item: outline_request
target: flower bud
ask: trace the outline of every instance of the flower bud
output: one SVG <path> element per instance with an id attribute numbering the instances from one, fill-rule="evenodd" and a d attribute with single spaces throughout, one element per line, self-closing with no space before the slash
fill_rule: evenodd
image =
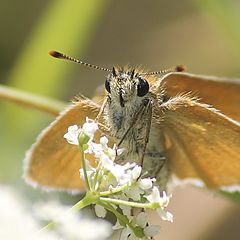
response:
<path id="1" fill-rule="evenodd" d="M 82 132 L 81 132 L 78 137 L 78 140 L 80 148 L 84 151 L 88 148 L 88 145 L 87 144 L 90 139 L 90 137 L 84 133 Z"/>

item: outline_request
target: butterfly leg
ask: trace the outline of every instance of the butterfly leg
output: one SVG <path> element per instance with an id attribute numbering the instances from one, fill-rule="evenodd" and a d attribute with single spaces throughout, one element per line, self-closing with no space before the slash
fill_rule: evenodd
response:
<path id="1" fill-rule="evenodd" d="M 99 122 L 99 120 L 103 113 L 107 104 L 108 98 L 106 97 L 103 102 L 102 104 L 99 112 L 95 119 L 95 121 Z"/>
<path id="2" fill-rule="evenodd" d="M 100 110 L 97 115 L 95 119 L 95 120 L 98 124 L 99 128 L 101 132 L 108 135 L 109 136 L 111 136 L 109 127 L 104 124 L 104 120 L 102 118 L 105 108 L 107 104 L 107 100 L 109 99 L 105 98 L 100 109 Z"/>
<path id="3" fill-rule="evenodd" d="M 150 101 L 149 100 L 146 106 L 145 110 L 142 115 L 146 115 L 145 116 L 141 116 L 141 117 L 145 117 L 146 119 L 146 127 L 144 141 L 143 145 L 142 150 L 141 158 L 140 159 L 141 165 L 143 165 L 144 157 L 149 139 L 150 132 L 152 119 L 152 102 Z"/>
<path id="4" fill-rule="evenodd" d="M 164 156 L 164 152 L 146 152 L 144 156 L 144 171 L 146 174 L 147 175 L 143 177 L 151 177 L 156 178 L 156 182 L 160 189 L 162 191 L 166 190 L 166 185 L 168 181 L 169 171 L 168 172 L 168 167 L 166 163 L 166 157 Z"/>

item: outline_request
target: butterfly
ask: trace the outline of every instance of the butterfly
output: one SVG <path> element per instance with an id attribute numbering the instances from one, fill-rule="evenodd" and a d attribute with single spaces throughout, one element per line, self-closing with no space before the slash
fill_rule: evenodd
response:
<path id="1" fill-rule="evenodd" d="M 190 182 L 203 185 L 211 189 L 222 189 L 228 191 L 240 191 L 240 80 L 203 76 L 182 72 L 184 69 L 180 66 L 173 70 L 153 72 L 146 72 L 142 69 L 125 67 L 113 67 L 112 70 L 85 63 L 55 51 L 49 54 L 57 58 L 66 59 L 90 67 L 108 72 L 104 87 L 100 89 L 92 100 L 84 97 L 80 97 L 60 114 L 39 136 L 26 155 L 24 169 L 24 176 L 27 182 L 34 186 L 39 186 L 49 189 L 65 190 L 69 192 L 79 192 L 84 191 L 84 184 L 79 177 L 79 170 L 81 166 L 81 158 L 78 148 L 67 143 L 63 137 L 70 125 L 82 125 L 87 117 L 99 121 L 100 129 L 97 139 L 104 133 L 116 142 L 118 147 L 123 147 L 126 151 L 121 155 L 116 157 L 117 162 L 133 161 L 143 166 L 143 171 L 150 176 L 155 177 L 159 186 L 163 191 L 175 178 L 180 182 Z M 93 164 L 94 159 L 88 156 Z"/>

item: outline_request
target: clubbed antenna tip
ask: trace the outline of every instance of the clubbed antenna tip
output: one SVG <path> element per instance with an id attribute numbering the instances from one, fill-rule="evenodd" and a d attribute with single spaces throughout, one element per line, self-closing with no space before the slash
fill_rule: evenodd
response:
<path id="1" fill-rule="evenodd" d="M 182 65 L 178 65 L 177 67 L 176 65 L 176 70 L 177 72 L 181 72 L 186 71 L 186 66 Z"/>
<path id="2" fill-rule="evenodd" d="M 49 55 L 53 56 L 51 57 L 59 58 L 63 58 L 63 54 L 59 52 L 52 50 L 53 51 L 49 51 Z"/>
<path id="3" fill-rule="evenodd" d="M 49 52 L 50 56 L 57 58 L 66 60 L 74 62 L 78 64 L 81 64 L 85 66 L 99 70 L 110 72 L 112 72 L 112 71 L 106 68 L 101 67 L 91 64 L 87 63 L 71 57 L 59 52 L 53 50 Z"/>

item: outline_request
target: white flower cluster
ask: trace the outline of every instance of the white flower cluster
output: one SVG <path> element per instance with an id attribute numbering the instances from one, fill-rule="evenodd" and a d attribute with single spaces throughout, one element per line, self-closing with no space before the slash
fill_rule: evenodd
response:
<path id="1" fill-rule="evenodd" d="M 84 217 L 81 212 L 76 213 L 68 210 L 72 208 L 69 206 L 62 206 L 59 202 L 55 201 L 51 201 L 47 203 L 45 202 L 40 202 L 34 206 L 34 212 L 38 219 L 41 219 L 45 221 L 54 221 L 54 231 L 43 231 L 40 233 L 46 235 L 51 234 L 55 236 L 55 239 L 61 239 L 65 240 L 70 239 L 80 239 L 89 240 L 106 239 L 110 236 L 112 232 L 111 225 L 106 221 Z M 79 226 L 82 226 L 80 231 Z M 44 237 L 40 239 L 45 239 Z M 91 230 L 94 229 L 94 231 Z"/>
<path id="2" fill-rule="evenodd" d="M 86 118 L 86 123 L 83 124 L 82 128 L 78 128 L 78 126 L 77 125 L 69 126 L 68 131 L 64 136 L 65 139 L 71 144 L 77 145 L 79 144 L 79 140 L 78 138 L 81 131 L 91 139 L 89 140 L 92 140 L 96 131 L 98 130 L 98 125 L 93 121 L 92 121 L 88 118 Z"/>
<path id="3" fill-rule="evenodd" d="M 64 206 L 57 201 L 45 202 L 39 202 L 33 206 L 33 212 L 31 207 L 27 206 L 28 202 L 14 188 L 0 184 L 0 210 L 1 214 L 0 219 L 0 239 L 7 240 L 50 240 L 56 240 L 79 239 L 90 240 L 107 239 L 112 233 L 111 225 L 106 221 L 100 219 L 96 220 L 87 218 L 78 213 L 69 212 L 69 206 Z M 39 231 L 44 221 L 53 221 L 57 223 L 52 231 Z M 81 230 L 79 230 L 79 226 L 81 226 Z"/>
<path id="4" fill-rule="evenodd" d="M 87 118 L 82 128 L 80 128 L 76 125 L 68 127 L 68 132 L 63 136 L 71 144 L 79 145 L 80 149 L 84 149 L 84 154 L 87 153 L 93 154 L 97 163 L 96 167 L 91 166 L 88 161 L 84 158 L 86 169 L 80 169 L 80 176 L 82 179 L 86 179 L 85 173 L 89 182 L 90 190 L 100 195 L 98 204 L 95 207 L 96 215 L 103 218 L 106 214 L 106 204 L 110 204 L 112 211 L 117 211 L 116 217 L 119 219 L 113 229 L 118 229 L 123 228 L 121 239 L 134 239 L 134 237 L 149 239 L 159 233 L 158 226 L 150 226 L 147 220 L 145 210 L 150 209 L 155 209 L 163 220 L 173 222 L 173 215 L 165 210 L 169 202 L 170 196 L 167 196 L 165 192 L 163 192 L 161 197 L 158 187 L 153 184 L 157 181 L 153 178 L 141 178 L 142 167 L 137 165 L 134 163 L 127 163 L 123 165 L 120 165 L 114 162 L 116 155 L 120 155 L 125 149 L 116 149 L 115 145 L 112 149 L 108 145 L 108 140 L 105 136 L 100 138 L 99 143 L 94 142 L 93 137 L 98 128 L 97 123 Z M 121 213 L 128 220 L 124 224 L 118 217 Z M 135 208 L 140 208 L 142 212 L 135 216 L 133 213 Z M 87 146 L 86 148 L 82 148 L 81 144 Z M 87 138 L 82 137 L 86 134 Z"/>
<path id="5" fill-rule="evenodd" d="M 141 227 L 143 230 L 144 237 L 141 239 L 153 239 L 151 238 L 159 234 L 160 230 L 160 227 L 157 225 L 149 225 L 147 220 L 147 216 L 146 212 L 143 212 L 143 211 L 136 215 L 137 216 L 132 217 L 132 223 L 133 223 L 137 226 Z M 125 239 L 132 240 L 138 240 L 139 238 L 134 235 L 132 231 L 129 227 L 123 228 L 124 227 L 120 225 L 118 221 L 117 222 L 113 228 L 114 230 L 123 229 L 120 236 L 120 240 L 127 240 Z"/>

